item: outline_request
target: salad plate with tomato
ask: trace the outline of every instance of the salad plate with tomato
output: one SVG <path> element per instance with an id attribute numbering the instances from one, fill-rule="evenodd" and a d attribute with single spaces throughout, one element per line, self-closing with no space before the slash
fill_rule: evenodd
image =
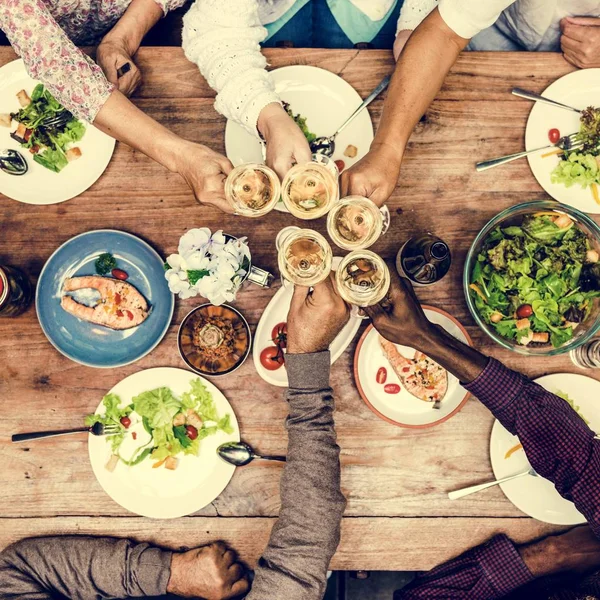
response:
<path id="1" fill-rule="evenodd" d="M 70 238 L 52 254 L 43 268 L 36 288 L 36 310 L 42 330 L 52 345 L 65 356 L 83 365 L 100 368 L 111 368 L 126 365 L 142 358 L 158 345 L 169 327 L 174 309 L 174 298 L 164 277 L 163 260 L 153 248 L 136 236 L 117 230 L 96 230 Z M 144 301 L 144 318 L 136 321 L 128 303 L 112 291 L 125 288 Z M 65 296 L 73 293 L 71 305 L 65 309 Z M 74 283 L 92 282 L 82 288 Z"/>
<path id="2" fill-rule="evenodd" d="M 264 380 L 273 385 L 281 387 L 288 387 L 288 378 L 284 363 L 287 341 L 287 325 L 286 321 L 292 297 L 293 287 L 282 286 L 271 300 L 263 313 L 256 330 L 253 347 L 253 359 L 257 372 Z M 358 316 L 352 316 L 330 347 L 332 364 L 340 357 L 354 338 L 362 322 Z"/>
<path id="3" fill-rule="evenodd" d="M 356 385 L 361 396 L 369 408 L 382 419 L 397 426 L 411 428 L 426 428 L 442 423 L 457 413 L 465 404 L 469 396 L 468 392 L 461 386 L 457 378 L 448 372 L 446 385 L 435 402 L 428 398 L 423 398 L 410 384 L 412 378 L 403 376 L 402 371 L 415 371 L 410 365 L 413 361 L 416 369 L 420 369 L 425 361 L 432 361 L 427 357 L 420 358 L 420 354 L 410 347 L 398 345 L 393 345 L 401 358 L 401 364 L 394 360 L 390 361 L 390 350 L 385 350 L 381 342 L 381 336 L 371 324 L 365 331 L 357 346 L 354 361 L 354 370 Z M 472 345 L 471 340 L 463 326 L 453 317 L 443 310 L 428 306 L 423 306 L 427 318 L 432 322 L 441 326 L 450 334 L 464 343 Z M 417 373 L 421 381 L 425 381 L 424 370 Z"/>

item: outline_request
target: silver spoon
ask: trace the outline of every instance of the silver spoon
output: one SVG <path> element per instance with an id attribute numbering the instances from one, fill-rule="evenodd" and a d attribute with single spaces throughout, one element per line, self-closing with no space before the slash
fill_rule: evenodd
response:
<path id="1" fill-rule="evenodd" d="M 335 148 L 335 139 L 339 133 L 349 125 L 363 109 L 367 106 L 384 90 L 388 87 L 391 76 L 386 76 L 371 93 L 338 129 L 335 133 L 330 136 L 322 136 L 317 138 L 310 143 L 311 152 L 321 154 L 330 157 L 334 154 Z"/>
<path id="2" fill-rule="evenodd" d="M 453 500 L 458 499 L 463 497 L 488 488 L 508 481 L 528 475 L 536 477 L 539 476 L 531 466 L 529 469 L 507 477 L 493 481 L 468 487 L 458 490 L 450 492 L 448 494 L 449 499 Z"/>
<path id="3" fill-rule="evenodd" d="M 582 111 L 573 107 L 556 101 L 536 93 L 521 89 L 522 88 L 513 88 L 511 93 L 519 97 L 530 100 L 559 107 L 565 109 L 573 111 L 577 113 L 581 113 Z"/>
<path id="4" fill-rule="evenodd" d="M 287 457 L 281 456 L 257 455 L 247 443 L 243 442 L 229 442 L 221 445 L 217 449 L 218 455 L 225 461 L 236 466 L 243 466 L 249 463 L 256 458 L 258 459 L 285 462 Z"/>
<path id="5" fill-rule="evenodd" d="M 28 165 L 23 155 L 16 150 L 8 149 L 0 150 L 0 170 L 1 170 L 8 174 L 17 176 L 24 175 L 28 170 Z"/>

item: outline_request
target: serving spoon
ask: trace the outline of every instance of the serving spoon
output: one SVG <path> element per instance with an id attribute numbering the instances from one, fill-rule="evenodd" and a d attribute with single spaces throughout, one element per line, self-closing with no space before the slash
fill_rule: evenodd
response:
<path id="1" fill-rule="evenodd" d="M 218 455 L 225 461 L 236 466 L 243 466 L 249 463 L 256 458 L 258 459 L 285 462 L 287 457 L 283 456 L 257 455 L 247 443 L 243 442 L 228 442 L 221 445 L 217 448 Z"/>
<path id="2" fill-rule="evenodd" d="M 20 176 L 28 172 L 28 165 L 22 154 L 15 150 L 11 149 L 0 150 L 0 170 L 10 175 Z"/>
<path id="3" fill-rule="evenodd" d="M 332 136 L 324 136 L 318 137 L 310 143 L 311 152 L 325 155 L 330 157 L 334 154 L 335 148 L 335 139 L 339 133 L 349 125 L 363 109 L 369 105 L 380 93 L 388 87 L 391 78 L 388 74 L 371 93 L 357 108 L 336 131 Z"/>

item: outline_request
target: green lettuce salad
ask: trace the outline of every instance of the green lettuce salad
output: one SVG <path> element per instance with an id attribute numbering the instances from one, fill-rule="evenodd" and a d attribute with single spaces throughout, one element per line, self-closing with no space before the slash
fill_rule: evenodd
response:
<path id="1" fill-rule="evenodd" d="M 576 150 L 564 152 L 560 161 L 551 174 L 551 182 L 556 183 L 561 183 L 567 187 L 577 184 L 584 188 L 600 183 L 600 108 L 589 107 L 581 112 L 580 129 L 577 138 L 584 145 Z M 596 201 L 599 201 L 596 188 L 592 187 Z"/>
<path id="2" fill-rule="evenodd" d="M 307 140 L 309 144 L 314 141 L 317 137 L 315 133 L 311 132 L 306 123 L 307 119 L 299 114 L 295 114 L 291 108 L 289 103 L 283 101 L 283 106 L 286 111 L 290 117 L 294 120 L 303 133 Z"/>
<path id="3" fill-rule="evenodd" d="M 592 248 L 586 234 L 565 214 L 549 212 L 526 215 L 520 225 L 494 228 L 484 241 L 471 273 L 469 292 L 476 309 L 482 320 L 496 331 L 498 335 L 522 345 L 531 344 L 561 346 L 571 339 L 577 326 L 588 317 L 600 296 L 600 269 L 598 252 Z"/>
<path id="4" fill-rule="evenodd" d="M 105 413 L 101 415 L 95 414 L 87 416 L 85 422 L 89 427 L 96 423 L 118 425 L 118 434 L 106 438 L 111 444 L 113 456 L 107 465 L 108 470 L 114 470 L 119 461 L 131 466 L 137 465 L 147 458 L 156 461 L 153 467 L 164 466 L 169 469 L 176 469 L 178 455 L 198 455 L 201 441 L 207 437 L 222 431 L 229 434 L 233 433 L 229 413 L 221 417 L 218 413 L 212 396 L 199 378 L 191 382 L 190 389 L 178 398 L 170 388 L 162 387 L 144 392 L 133 398 L 131 404 L 122 407 L 121 397 L 110 393 L 103 398 Z M 127 436 L 134 435 L 131 430 L 139 420 L 150 437 L 149 441 L 135 450 L 133 456 L 125 457 L 121 455 L 121 446 Z"/>
<path id="5" fill-rule="evenodd" d="M 11 113 L 11 118 L 19 123 L 17 131 L 10 135 L 24 147 L 30 150 L 33 155 L 33 160 L 48 169 L 58 173 L 70 162 L 81 155 L 80 149 L 70 147 L 82 139 L 86 131 L 84 124 L 80 121 L 69 111 L 62 106 L 42 84 L 37 84 L 33 91 L 28 104 L 15 113 Z M 27 95 L 22 90 L 21 94 Z"/>

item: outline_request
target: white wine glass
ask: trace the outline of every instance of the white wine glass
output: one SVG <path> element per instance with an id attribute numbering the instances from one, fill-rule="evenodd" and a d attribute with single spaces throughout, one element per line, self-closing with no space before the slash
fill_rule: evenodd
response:
<path id="1" fill-rule="evenodd" d="M 331 272 L 332 258 L 331 246 L 321 234 L 311 229 L 302 229 L 289 227 L 279 233 L 277 240 L 278 246 L 278 264 L 283 281 L 297 285 L 311 287 L 325 280 Z"/>
<path id="2" fill-rule="evenodd" d="M 385 298 L 390 286 L 390 273 L 385 261 L 371 250 L 354 250 L 343 258 L 336 270 L 336 284 L 337 290 L 341 297 L 349 304 L 359 308 L 375 305 Z"/>
<path id="3" fill-rule="evenodd" d="M 237 214 L 249 217 L 259 217 L 265 215 L 273 209 L 281 197 L 281 183 L 276 173 L 266 165 L 255 163 L 246 163 L 234 168 L 228 176 L 225 183 L 225 195 Z"/>

